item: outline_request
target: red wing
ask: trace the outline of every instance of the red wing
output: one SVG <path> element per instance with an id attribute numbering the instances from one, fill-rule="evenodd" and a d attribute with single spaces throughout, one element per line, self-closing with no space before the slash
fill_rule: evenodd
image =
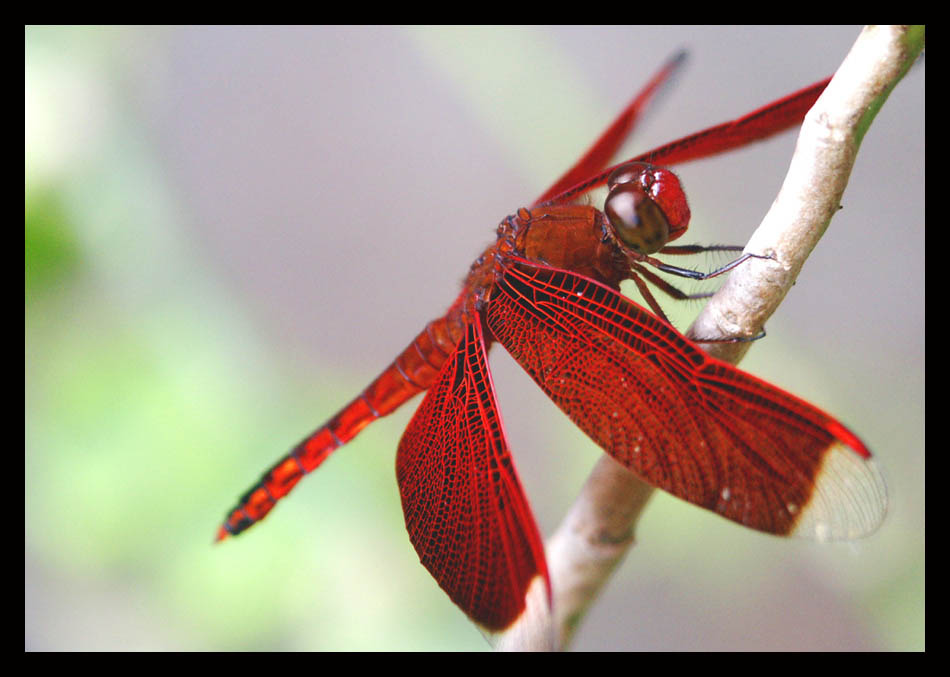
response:
<path id="1" fill-rule="evenodd" d="M 776 534 L 794 534 L 821 540 L 854 538 L 872 532 L 882 521 L 886 506 L 885 487 L 863 443 L 840 423 L 808 403 L 707 354 L 667 324 L 604 285 L 571 272 L 544 267 L 518 259 L 499 276 L 487 310 L 487 327 L 550 397 L 586 433 L 617 460 L 651 484 L 749 527 Z"/>
<path id="2" fill-rule="evenodd" d="M 708 157 L 761 140 L 801 123 L 807 113 L 830 82 L 830 77 L 764 106 L 735 120 L 708 128 L 667 144 L 642 155 L 635 159 L 666 166 Z"/>
<path id="3" fill-rule="evenodd" d="M 397 476 L 409 536 L 421 560 L 452 600 L 479 624 L 494 632 L 508 627 L 525 609 L 525 597 L 531 582 L 540 576 L 549 588 L 542 541 L 513 464 L 497 407 L 487 359 L 480 319 L 476 316 L 421 404 L 400 441 L 397 457 Z"/>
<path id="4" fill-rule="evenodd" d="M 669 166 L 711 156 L 764 139 L 801 123 L 805 115 L 830 82 L 828 78 L 764 106 L 740 118 L 705 129 L 614 165 L 561 193 L 550 198 L 550 202 L 561 203 L 570 202 L 582 194 L 605 183 L 610 174 L 621 165 L 630 162 L 646 162 L 659 166 Z"/>
<path id="5" fill-rule="evenodd" d="M 562 193 L 576 184 L 603 169 L 630 133 L 646 106 L 657 93 L 663 84 L 668 83 L 670 78 L 686 59 L 686 52 L 681 51 L 673 55 L 601 135 L 582 158 L 543 194 L 535 201 L 535 205 L 546 201 Z"/>

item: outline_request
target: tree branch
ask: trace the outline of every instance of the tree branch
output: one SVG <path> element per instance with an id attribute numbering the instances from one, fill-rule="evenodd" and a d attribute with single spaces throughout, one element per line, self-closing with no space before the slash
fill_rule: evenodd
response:
<path id="1" fill-rule="evenodd" d="M 892 89 L 911 66 L 924 47 L 925 33 L 923 26 L 869 26 L 864 29 L 824 93 L 805 117 L 786 179 L 768 214 L 749 240 L 745 251 L 769 255 L 770 259 L 751 259 L 736 268 L 686 332 L 692 337 L 720 338 L 757 335 L 794 283 L 804 262 L 836 214 L 863 136 Z M 591 602 L 634 542 L 635 525 L 654 490 L 606 454 L 596 464 L 571 509 L 545 545 L 553 592 L 553 619 L 546 611 L 543 586 L 533 588 L 532 612 L 496 641 L 499 650 L 565 649 Z M 704 343 L 707 353 L 735 364 L 740 360 L 751 343 Z"/>

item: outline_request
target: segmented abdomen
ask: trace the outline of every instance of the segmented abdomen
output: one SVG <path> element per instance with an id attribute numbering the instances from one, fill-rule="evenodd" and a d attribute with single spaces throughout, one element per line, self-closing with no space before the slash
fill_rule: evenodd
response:
<path id="1" fill-rule="evenodd" d="M 364 391 L 318 429 L 304 439 L 263 475 L 259 482 L 244 494 L 218 530 L 217 541 L 240 533 L 265 517 L 275 504 L 289 492 L 303 476 L 317 468 L 333 451 L 349 441 L 374 420 L 392 412 L 416 394 L 429 388 L 438 375 L 443 364 L 458 342 L 461 330 L 458 310 L 462 300 L 461 296 L 444 316 L 431 322 Z"/>

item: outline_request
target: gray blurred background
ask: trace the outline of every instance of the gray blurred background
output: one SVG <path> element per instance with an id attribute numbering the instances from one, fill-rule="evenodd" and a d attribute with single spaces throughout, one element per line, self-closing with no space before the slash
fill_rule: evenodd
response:
<path id="1" fill-rule="evenodd" d="M 26 28 L 26 361 L 25 645 L 27 649 L 309 650 L 314 649 L 481 650 L 485 641 L 421 567 L 405 533 L 394 474 L 395 446 L 417 402 L 373 425 L 298 487 L 261 526 L 216 548 L 210 542 L 225 512 L 274 460 L 359 392 L 455 296 L 459 282 L 502 218 L 529 203 L 572 163 L 661 63 L 679 47 L 690 49 L 690 64 L 626 149 L 628 156 L 746 112 L 835 72 L 861 27 L 678 27 L 436 28 L 356 27 Z M 875 453 L 888 481 L 892 508 L 879 534 L 855 544 L 819 545 L 755 534 L 665 495 L 654 498 L 641 523 L 637 543 L 580 628 L 573 648 L 580 650 L 916 650 L 924 643 L 924 66 L 921 62 L 896 88 L 865 139 L 841 210 L 743 367 L 827 409 L 859 433 Z M 553 531 L 601 451 L 571 425 L 500 348 L 491 363 L 511 447 L 543 533 Z M 684 242 L 744 244 L 781 185 L 796 134 L 789 133 L 773 141 L 678 168 L 694 216 Z M 685 329 L 700 305 L 664 303 L 677 325 Z M 700 256 L 694 267 L 710 270 L 724 261 Z"/>

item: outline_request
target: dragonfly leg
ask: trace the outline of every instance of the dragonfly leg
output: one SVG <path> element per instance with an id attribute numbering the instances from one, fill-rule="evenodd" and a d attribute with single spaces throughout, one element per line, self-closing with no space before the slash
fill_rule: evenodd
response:
<path id="1" fill-rule="evenodd" d="M 771 258 L 753 254 L 746 254 L 720 268 L 709 273 L 703 273 L 666 264 L 651 257 L 644 257 L 643 262 L 653 266 L 660 270 L 688 278 L 702 280 L 717 276 L 735 267 L 750 257 L 761 258 Z M 686 293 L 657 275 L 636 261 L 630 261 L 631 267 L 662 291 L 674 299 L 679 300 L 690 300 L 708 298 L 715 292 Z M 743 247 L 732 245 L 681 245 L 664 247 L 659 253 L 675 255 L 691 255 L 699 253 L 714 251 L 742 251 Z"/>
<path id="2" fill-rule="evenodd" d="M 692 270 L 670 265 L 649 257 L 644 260 L 644 262 L 662 271 L 675 275 L 692 279 L 703 280 L 713 278 L 725 273 L 751 258 L 764 259 L 769 259 L 773 257 L 769 256 L 750 253 L 746 253 L 726 265 L 707 273 Z"/>
<path id="3" fill-rule="evenodd" d="M 632 272 L 630 277 L 637 286 L 643 298 L 650 307 L 654 314 L 668 324 L 672 326 L 672 324 L 653 295 L 646 283 L 636 272 Z M 635 266 L 639 269 L 652 281 L 659 278 L 647 271 L 643 271 L 640 266 Z"/>
<path id="4" fill-rule="evenodd" d="M 668 245 L 662 248 L 658 253 L 669 255 L 692 255 L 700 253 L 715 251 L 742 251 L 744 247 L 737 245 L 701 245 L 696 244 L 692 245 Z"/>
<path id="5" fill-rule="evenodd" d="M 631 267 L 659 289 L 675 300 L 692 300 L 712 297 L 713 292 L 686 293 L 643 266 L 634 262 Z"/>
<path id="6" fill-rule="evenodd" d="M 741 343 L 758 341 L 766 336 L 766 331 L 764 327 L 757 334 L 751 337 L 740 337 L 742 336 L 725 338 L 704 338 L 690 337 L 691 340 L 696 343 Z"/>
<path id="7" fill-rule="evenodd" d="M 646 283 L 649 282 L 675 300 L 690 300 L 708 298 L 712 296 L 714 292 L 687 293 L 663 279 L 639 263 L 631 262 L 631 276 L 644 299 L 656 315 L 670 324 L 669 320 Z M 703 273 L 673 266 L 645 257 L 645 262 L 661 270 L 693 279 L 705 280 L 719 275 L 732 269 L 749 258 L 772 258 L 767 256 L 753 254 L 745 254 L 726 265 L 709 273 Z M 686 255 L 709 251 L 741 251 L 741 247 L 722 245 L 705 246 L 697 245 L 665 247 L 661 253 L 679 255 Z M 738 343 L 755 341 L 767 336 L 764 327 L 759 333 L 751 337 L 709 338 L 692 338 L 696 343 Z"/>

